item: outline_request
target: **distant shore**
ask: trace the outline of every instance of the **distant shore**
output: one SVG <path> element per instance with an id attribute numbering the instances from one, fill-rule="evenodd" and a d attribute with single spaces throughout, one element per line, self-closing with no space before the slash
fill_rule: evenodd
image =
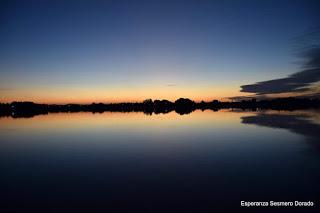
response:
<path id="1" fill-rule="evenodd" d="M 116 112 L 143 112 L 149 115 L 169 112 L 174 111 L 181 115 L 190 113 L 196 109 L 204 110 L 208 109 L 216 111 L 220 109 L 228 109 L 232 108 L 245 110 L 246 109 L 254 110 L 263 109 L 286 110 L 292 110 L 314 108 L 320 108 L 320 99 L 288 98 L 280 98 L 268 100 L 258 100 L 254 99 L 232 102 L 221 102 L 217 100 L 214 100 L 210 102 L 195 102 L 186 98 L 181 98 L 173 102 L 166 100 L 154 100 L 148 99 L 142 102 L 134 103 L 116 103 L 106 104 L 102 103 L 82 104 L 65 104 L 61 105 L 55 104 L 39 104 L 32 102 L 22 102 L 0 103 L 0 116 L 10 116 L 14 118 L 27 117 L 31 117 L 43 114 L 63 112 Z"/>

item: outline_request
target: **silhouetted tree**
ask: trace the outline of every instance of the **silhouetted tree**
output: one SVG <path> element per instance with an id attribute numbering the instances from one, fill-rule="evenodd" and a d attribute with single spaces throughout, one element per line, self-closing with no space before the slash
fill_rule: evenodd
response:
<path id="1" fill-rule="evenodd" d="M 175 111 L 180 114 L 182 115 L 183 114 L 188 114 L 193 111 L 195 110 L 195 102 L 189 99 L 185 98 L 179 98 L 179 99 L 175 101 Z"/>

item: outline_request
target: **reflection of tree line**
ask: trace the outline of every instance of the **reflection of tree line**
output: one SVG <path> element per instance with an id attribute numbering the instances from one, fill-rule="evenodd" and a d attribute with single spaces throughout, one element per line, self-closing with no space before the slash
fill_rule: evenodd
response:
<path id="1" fill-rule="evenodd" d="M 113 103 L 109 104 L 97 103 L 99 104 L 94 103 L 86 105 L 82 104 L 69 104 L 63 105 L 49 104 L 38 104 L 31 102 L 13 102 L 9 104 L 0 104 L 0 116 L 25 117 L 32 117 L 36 115 L 60 112 L 107 112 L 105 111 L 114 112 L 143 112 L 149 115 L 153 114 L 166 113 L 174 111 L 181 115 L 188 114 L 197 109 L 203 110 L 210 109 L 215 111 L 226 108 L 247 109 L 255 110 L 260 109 L 292 110 L 299 109 L 316 108 L 320 108 L 320 100 L 316 99 L 281 98 L 270 100 L 263 100 L 257 101 L 256 99 L 248 100 L 244 100 L 236 102 L 221 102 L 217 100 L 209 102 L 195 102 L 189 99 L 181 98 L 173 102 L 166 100 L 154 100 L 148 99 L 139 103 Z"/>

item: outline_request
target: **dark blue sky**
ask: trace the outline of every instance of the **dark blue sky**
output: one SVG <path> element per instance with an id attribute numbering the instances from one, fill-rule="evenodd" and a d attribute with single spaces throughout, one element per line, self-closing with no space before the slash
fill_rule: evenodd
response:
<path id="1" fill-rule="evenodd" d="M 82 1 L 25 1 L 1 1 L 0 32 L 0 93 L 3 100 L 26 99 L 40 101 L 85 101 L 138 100 L 150 97 L 172 99 L 182 96 L 199 99 L 220 98 L 238 94 L 241 85 L 269 79 L 284 77 L 300 70 L 294 54 L 296 38 L 310 32 L 319 26 L 319 6 L 317 1 L 244 1 L 237 0 L 229 1 Z"/>

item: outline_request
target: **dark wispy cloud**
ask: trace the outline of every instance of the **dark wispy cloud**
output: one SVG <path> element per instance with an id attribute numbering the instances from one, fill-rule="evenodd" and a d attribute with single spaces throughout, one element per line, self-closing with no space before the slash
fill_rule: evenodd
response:
<path id="1" fill-rule="evenodd" d="M 285 78 L 276 79 L 272 80 L 264 81 L 248 85 L 241 86 L 241 92 L 254 93 L 258 95 L 267 94 L 290 93 L 288 92 L 306 92 L 310 90 L 309 86 L 313 83 L 320 81 L 320 48 L 310 50 L 307 54 L 308 60 L 305 65 L 306 69 L 302 71 L 293 74 Z"/>
<path id="2" fill-rule="evenodd" d="M 245 85 L 241 86 L 241 92 L 254 93 L 255 95 L 259 95 L 278 94 L 282 93 L 303 92 L 311 92 L 315 89 L 309 86 L 313 85 L 312 84 L 320 81 L 320 43 L 319 45 L 320 38 L 320 34 L 318 31 L 316 36 L 312 33 L 313 43 L 303 49 L 299 55 L 303 60 L 302 70 L 287 77 L 271 80 L 259 82 L 253 84 Z M 313 40 L 315 36 L 318 40 L 317 39 Z M 311 38 L 306 38 L 309 40 Z M 314 41 L 317 41 L 316 44 Z"/>
<path id="3" fill-rule="evenodd" d="M 4 87 L 0 87 L 0 92 L 3 91 L 8 91 L 12 90 L 12 88 Z"/>
<path id="4" fill-rule="evenodd" d="M 168 84 L 165 86 L 170 87 L 174 87 L 178 85 L 174 84 Z"/>

